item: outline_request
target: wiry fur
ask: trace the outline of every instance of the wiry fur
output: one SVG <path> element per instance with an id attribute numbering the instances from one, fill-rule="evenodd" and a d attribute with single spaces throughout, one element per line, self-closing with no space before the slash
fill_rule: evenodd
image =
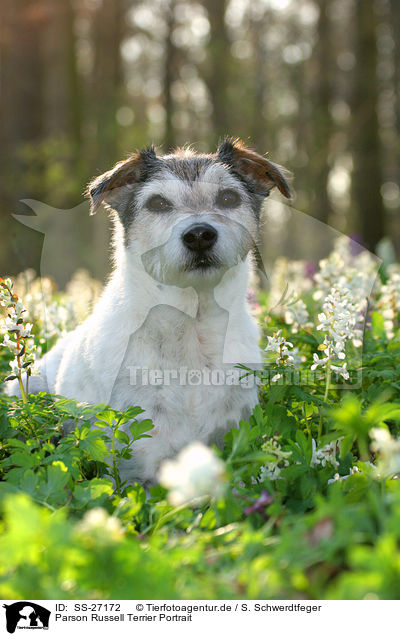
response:
<path id="1" fill-rule="evenodd" d="M 130 481 L 155 482 L 161 460 L 176 454 L 184 446 L 195 439 L 206 443 L 221 442 L 225 432 L 249 416 L 257 401 L 257 390 L 239 385 L 180 384 L 175 381 L 158 385 L 132 385 L 132 367 L 159 370 L 229 370 L 239 363 L 253 365 L 262 362 L 258 346 L 258 329 L 246 306 L 246 294 L 251 263 L 251 252 L 258 239 L 259 210 L 263 198 L 275 184 L 287 195 L 287 184 L 276 166 L 249 150 L 248 159 L 242 144 L 226 140 L 215 155 L 197 155 L 188 150 L 159 158 L 152 149 L 137 153 L 94 181 L 88 188 L 94 213 L 102 202 L 113 210 L 115 226 L 114 272 L 93 312 L 82 325 L 62 339 L 42 360 L 42 377 L 35 388 L 39 391 L 46 379 L 49 391 L 90 403 L 108 402 L 112 407 L 123 410 L 136 403 L 145 409 L 144 417 L 153 419 L 154 427 L 151 438 L 136 442 L 133 458 L 122 465 L 122 477 Z M 201 266 L 183 243 L 181 236 L 196 223 L 208 223 L 218 232 L 218 239 L 208 258 L 208 266 Z M 221 209 L 216 206 L 216 196 L 222 189 L 233 189 L 240 194 L 240 204 L 232 209 Z M 151 196 L 160 194 L 171 202 L 172 210 L 165 212 L 153 212 L 146 207 Z"/>

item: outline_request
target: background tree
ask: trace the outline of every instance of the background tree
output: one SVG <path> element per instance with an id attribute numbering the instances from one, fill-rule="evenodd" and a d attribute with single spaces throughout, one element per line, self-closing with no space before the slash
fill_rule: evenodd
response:
<path id="1" fill-rule="evenodd" d="M 378 102 L 377 53 L 376 14 L 373 3 L 356 0 L 355 7 L 355 56 L 356 62 L 353 76 L 354 88 L 352 108 L 352 135 L 353 157 L 354 164 L 352 182 L 354 205 L 358 218 L 358 222 L 365 245 L 372 250 L 384 234 L 384 212 L 382 198 L 380 190 L 382 183 L 382 151 L 380 142 L 378 120 Z"/>
<path id="2" fill-rule="evenodd" d="M 332 208 L 328 193 L 328 182 L 330 170 L 331 152 L 331 145 L 333 129 L 331 110 L 334 86 L 334 64 L 335 48 L 332 39 L 332 32 L 330 14 L 332 7 L 332 0 L 319 0 L 319 14 L 316 27 L 316 41 L 310 61 L 312 76 L 311 101 L 312 127 L 311 154 L 310 158 L 311 170 L 314 186 L 314 192 L 311 213 L 325 223 L 329 222 Z"/>
<path id="3" fill-rule="evenodd" d="M 231 64 L 230 42 L 225 19 L 227 0 L 205 0 L 210 28 L 209 38 L 207 46 L 206 68 L 204 76 L 212 105 L 212 113 L 211 117 L 213 129 L 212 136 L 215 141 L 229 133 L 229 126 L 230 118 L 228 114 L 230 109 L 229 88 L 235 91 L 235 87 L 230 84 Z"/>

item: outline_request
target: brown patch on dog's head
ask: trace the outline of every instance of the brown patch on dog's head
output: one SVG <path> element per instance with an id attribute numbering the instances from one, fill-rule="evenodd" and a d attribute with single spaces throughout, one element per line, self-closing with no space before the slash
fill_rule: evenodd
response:
<path id="1" fill-rule="evenodd" d="M 110 170 L 91 181 L 85 191 L 85 195 L 89 197 L 91 201 L 90 214 L 95 214 L 102 203 L 114 209 L 118 209 L 118 202 L 121 197 L 122 188 L 144 181 L 148 176 L 157 159 L 154 147 L 153 147 L 134 153 L 125 160 L 119 162 Z"/>
<path id="2" fill-rule="evenodd" d="M 287 198 L 291 197 L 290 189 L 281 167 L 265 158 L 254 151 L 246 147 L 240 139 L 225 139 L 219 146 L 217 152 L 217 156 L 219 160 L 226 164 L 240 177 L 258 193 L 264 196 L 268 196 L 270 190 L 276 186 L 283 195 Z"/>

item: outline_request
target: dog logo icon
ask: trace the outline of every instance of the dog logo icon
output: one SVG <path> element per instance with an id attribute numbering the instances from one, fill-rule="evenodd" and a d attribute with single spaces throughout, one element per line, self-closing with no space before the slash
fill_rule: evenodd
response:
<path id="1" fill-rule="evenodd" d="M 28 601 L 20 601 L 9 605 L 5 604 L 3 606 L 6 611 L 6 626 L 8 633 L 13 634 L 17 628 L 20 629 L 48 629 L 49 621 L 51 612 L 47 609 L 35 603 Z"/>

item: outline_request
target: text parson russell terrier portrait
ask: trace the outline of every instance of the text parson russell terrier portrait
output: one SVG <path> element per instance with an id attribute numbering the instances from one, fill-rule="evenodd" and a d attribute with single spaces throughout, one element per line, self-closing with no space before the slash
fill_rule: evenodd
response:
<path id="1" fill-rule="evenodd" d="M 114 224 L 114 270 L 101 298 L 85 322 L 61 339 L 40 361 L 41 376 L 31 378 L 31 391 L 48 390 L 56 394 L 93 404 L 106 403 L 120 411 L 137 404 L 145 410 L 143 417 L 152 419 L 154 425 L 149 438 L 138 440 L 132 458 L 121 463 L 121 477 L 130 483 L 155 484 L 161 461 L 176 454 L 191 441 L 222 444 L 225 432 L 249 417 L 258 400 L 256 384 L 250 386 L 238 378 L 238 364 L 254 368 L 262 363 L 258 328 L 248 309 L 246 299 L 248 283 L 258 239 L 262 202 L 275 185 L 285 197 L 290 197 L 289 188 L 281 168 L 236 140 L 227 139 L 220 144 L 215 154 L 199 154 L 189 149 L 179 149 L 173 154 L 159 156 L 152 147 L 136 153 L 93 181 L 87 189 L 93 215 L 102 204 L 110 210 Z M 9 383 L 9 393 L 18 393 L 17 380 Z"/>

